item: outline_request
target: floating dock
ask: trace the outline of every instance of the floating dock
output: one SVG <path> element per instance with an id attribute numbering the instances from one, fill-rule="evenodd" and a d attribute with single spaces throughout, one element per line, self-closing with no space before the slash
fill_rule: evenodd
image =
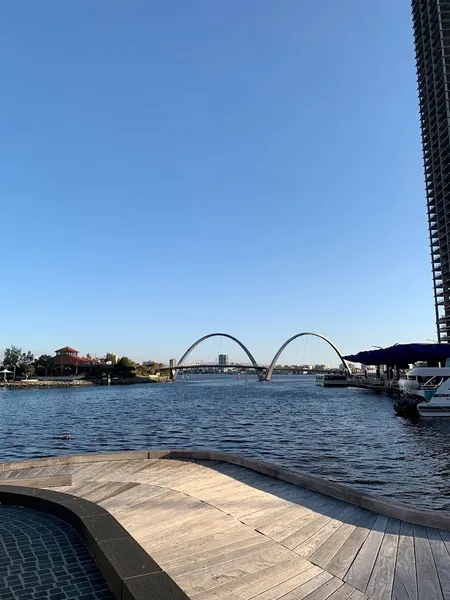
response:
<path id="1" fill-rule="evenodd" d="M 372 390 L 372 391 L 385 392 L 396 394 L 400 392 L 398 382 L 398 380 L 392 379 L 365 378 L 357 377 L 353 377 L 348 379 L 348 386 L 353 387 Z"/>

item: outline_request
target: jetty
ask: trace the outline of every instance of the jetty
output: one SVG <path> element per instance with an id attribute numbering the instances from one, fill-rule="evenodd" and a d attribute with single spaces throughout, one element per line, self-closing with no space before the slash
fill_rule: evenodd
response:
<path id="1" fill-rule="evenodd" d="M 354 376 L 348 379 L 348 386 L 357 388 L 366 389 L 377 392 L 385 392 L 390 394 L 397 395 L 401 392 L 399 386 L 398 379 L 391 379 L 371 377 Z"/>
<path id="2" fill-rule="evenodd" d="M 83 538 L 115 597 L 129 600 L 190 598 L 194 600 L 216 600 L 230 598 L 237 600 L 391 600 L 444 600 L 450 598 L 450 513 L 422 510 L 359 492 L 353 488 L 304 473 L 241 456 L 211 451 L 162 450 L 64 456 L 0 464 L 0 502 L 50 512 L 72 524 Z"/>

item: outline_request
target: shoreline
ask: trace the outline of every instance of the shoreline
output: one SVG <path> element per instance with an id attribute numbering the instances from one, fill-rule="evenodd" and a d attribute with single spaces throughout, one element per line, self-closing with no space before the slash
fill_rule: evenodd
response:
<path id="1" fill-rule="evenodd" d="M 135 377 L 137 378 L 128 378 L 123 380 L 111 381 L 109 385 L 102 380 L 78 380 L 66 381 L 30 380 L 3 382 L 5 381 L 0 381 L 0 388 L 8 389 L 12 390 L 41 389 L 70 388 L 87 387 L 107 387 L 121 385 L 152 384 L 165 383 L 171 381 L 166 378 L 157 379 L 143 378 Z"/>

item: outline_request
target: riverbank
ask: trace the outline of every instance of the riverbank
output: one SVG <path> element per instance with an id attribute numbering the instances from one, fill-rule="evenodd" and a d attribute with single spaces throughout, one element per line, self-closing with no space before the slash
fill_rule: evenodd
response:
<path id="1" fill-rule="evenodd" d="M 72 380 L 66 381 L 39 380 L 5 381 L 0 381 L 0 388 L 11 389 L 19 389 L 23 390 L 36 388 L 43 389 L 66 388 L 83 387 L 104 386 L 108 385 L 105 380 L 101 379 L 96 380 Z M 159 379 L 144 377 L 137 377 L 133 378 L 127 378 L 110 382 L 110 386 L 121 385 L 126 385 L 147 384 L 168 382 L 169 378 L 159 378 Z"/>

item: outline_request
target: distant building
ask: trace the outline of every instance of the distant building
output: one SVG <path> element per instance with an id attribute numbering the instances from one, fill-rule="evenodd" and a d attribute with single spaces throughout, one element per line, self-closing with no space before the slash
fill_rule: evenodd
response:
<path id="1" fill-rule="evenodd" d="M 54 364 L 61 369 L 62 372 L 65 372 L 78 374 L 79 372 L 91 367 L 99 365 L 100 361 L 96 359 L 80 357 L 79 355 L 79 351 L 67 346 L 55 351 Z"/>
<path id="2" fill-rule="evenodd" d="M 450 342 L 450 188 L 449 184 L 450 154 L 450 113 L 449 92 L 450 78 L 449 59 L 450 53 L 449 0 L 413 0 L 412 4 L 420 110 L 427 203 L 428 221 L 434 289 L 437 338 L 439 342 Z"/>
<path id="3" fill-rule="evenodd" d="M 118 360 L 118 356 L 116 353 L 112 353 L 108 352 L 105 356 L 99 359 L 100 363 L 108 365 L 113 365 L 117 364 Z"/>
<path id="4" fill-rule="evenodd" d="M 177 366 L 177 359 L 173 358 L 172 357 L 169 361 L 169 367 L 172 368 Z"/>
<path id="5" fill-rule="evenodd" d="M 219 354 L 218 358 L 218 362 L 219 366 L 227 366 L 228 364 L 228 355 L 226 354 Z"/>

